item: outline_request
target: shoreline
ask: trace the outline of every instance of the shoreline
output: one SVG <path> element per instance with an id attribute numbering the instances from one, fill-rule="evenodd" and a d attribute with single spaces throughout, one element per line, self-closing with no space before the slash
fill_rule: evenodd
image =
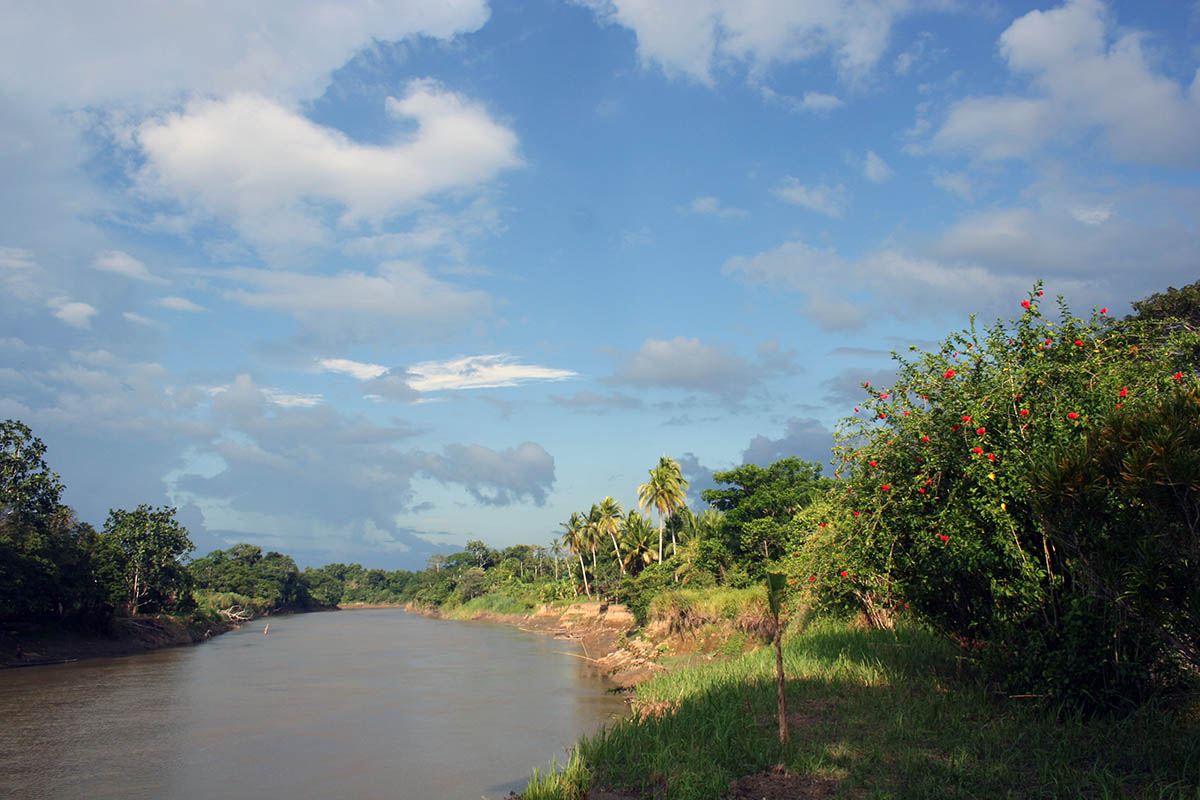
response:
<path id="1" fill-rule="evenodd" d="M 118 618 L 114 620 L 115 635 L 108 636 L 64 630 L 42 632 L 24 636 L 11 631 L 0 631 L 0 670 L 63 664 L 98 658 L 115 658 L 167 648 L 201 643 L 215 636 L 239 628 L 232 623 L 212 622 L 200 629 L 175 618 L 150 616 L 135 618 Z"/>
<path id="2" fill-rule="evenodd" d="M 402 606 L 377 606 L 382 607 L 398 607 L 407 612 L 431 618 L 465 621 L 481 621 L 510 625 L 522 631 L 580 643 L 583 654 L 567 653 L 587 662 L 603 674 L 605 678 L 621 689 L 631 689 L 666 668 L 652 660 L 653 648 L 642 639 L 630 637 L 636 625 L 634 616 L 624 605 L 594 602 L 564 606 L 538 605 L 532 612 L 525 614 L 508 614 L 480 611 L 461 616 L 436 608 L 409 604 Z"/>

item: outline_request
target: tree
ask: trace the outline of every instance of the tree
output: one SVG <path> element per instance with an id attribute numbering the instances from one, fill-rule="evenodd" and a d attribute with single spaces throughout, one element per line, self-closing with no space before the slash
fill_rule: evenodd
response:
<path id="1" fill-rule="evenodd" d="M 9 419 L 0 424 L 0 522 L 15 514 L 33 517 L 47 517 L 60 511 L 60 497 L 63 487 L 57 474 L 50 471 L 44 459 L 46 448 L 42 441 L 33 435 L 29 427 L 20 422 Z"/>
<path id="2" fill-rule="evenodd" d="M 655 562 L 654 538 L 654 531 L 649 520 L 635 509 L 631 509 L 624 521 L 621 543 L 624 552 L 623 563 L 630 571 L 639 572 L 647 566 Z"/>
<path id="3" fill-rule="evenodd" d="M 639 505 L 648 512 L 651 507 L 655 508 L 660 516 L 658 558 L 661 563 L 663 556 L 663 537 L 666 519 L 685 503 L 688 483 L 682 476 L 681 469 L 678 463 L 669 457 L 663 456 L 656 467 L 649 470 L 650 480 L 638 487 Z M 673 538 L 673 553 L 675 543 Z"/>
<path id="4" fill-rule="evenodd" d="M 611 539 L 614 549 L 614 557 L 622 575 L 627 571 L 621 557 L 621 551 L 617 535 L 622 529 L 622 510 L 619 503 L 610 496 L 606 496 L 596 509 L 596 529 L 602 535 L 607 534 Z"/>
<path id="5" fill-rule="evenodd" d="M 822 465 L 791 457 L 776 462 L 765 468 L 750 463 L 733 470 L 714 474 L 714 481 L 729 487 L 705 490 L 701 497 L 724 515 L 720 529 L 727 548 L 735 557 L 751 558 L 761 554 L 765 561 L 772 557 L 771 546 L 775 547 L 778 554 L 786 526 L 797 512 L 807 506 L 830 482 L 820 477 Z"/>
<path id="6" fill-rule="evenodd" d="M 564 529 L 562 541 L 569 551 L 579 557 L 581 576 L 587 596 L 591 597 L 587 579 L 586 568 L 583 558 L 583 552 L 587 547 L 587 521 L 577 512 L 572 512 L 568 521 L 560 524 Z"/>
<path id="7" fill-rule="evenodd" d="M 177 600 L 188 587 L 189 575 L 177 559 L 194 549 L 186 530 L 176 520 L 174 507 L 153 508 L 142 503 L 135 511 L 111 510 L 103 530 L 103 538 L 116 556 L 123 580 L 122 597 L 131 615 L 136 615 L 145 605 L 162 607 Z"/>

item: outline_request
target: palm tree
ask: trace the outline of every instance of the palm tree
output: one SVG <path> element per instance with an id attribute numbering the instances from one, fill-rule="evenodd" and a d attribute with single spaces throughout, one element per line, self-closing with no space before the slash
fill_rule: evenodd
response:
<path id="1" fill-rule="evenodd" d="M 655 553 L 653 543 L 654 532 L 649 520 L 637 511 L 631 508 L 624 522 L 624 529 L 621 541 L 624 549 L 623 563 L 632 571 L 638 571 L 655 562 Z"/>
<path id="2" fill-rule="evenodd" d="M 592 554 L 593 568 L 593 576 L 598 575 L 597 551 L 602 534 L 599 528 L 599 508 L 598 504 L 593 504 L 586 518 L 585 531 L 587 539 L 587 544 Z"/>
<path id="3" fill-rule="evenodd" d="M 663 536 L 666 519 L 684 504 L 689 483 L 682 477 L 680 465 L 670 457 L 662 456 L 657 467 L 649 470 L 650 478 L 649 482 L 638 487 L 639 504 L 648 512 L 651 507 L 655 508 L 660 516 L 658 559 L 662 562 Z M 672 534 L 673 550 L 675 546 L 674 534 Z"/>
<path id="4" fill-rule="evenodd" d="M 565 529 L 562 538 L 563 544 L 573 553 L 579 557 L 582 578 L 585 588 L 585 592 L 590 600 L 590 588 L 587 581 L 586 568 L 583 557 L 583 553 L 587 546 L 586 521 L 578 512 L 572 512 L 568 522 L 559 524 Z"/>
<path id="5" fill-rule="evenodd" d="M 557 582 L 559 578 L 559 562 L 563 553 L 563 545 L 560 537 L 553 537 L 550 546 L 550 553 L 553 559 L 555 576 L 554 579 Z"/>
<path id="6" fill-rule="evenodd" d="M 614 548 L 614 556 L 622 574 L 625 574 L 626 570 L 621 558 L 621 552 L 617 536 L 622 528 L 622 510 L 619 503 L 610 496 L 606 496 L 596 509 L 596 528 L 599 535 L 608 534 L 612 541 Z"/>

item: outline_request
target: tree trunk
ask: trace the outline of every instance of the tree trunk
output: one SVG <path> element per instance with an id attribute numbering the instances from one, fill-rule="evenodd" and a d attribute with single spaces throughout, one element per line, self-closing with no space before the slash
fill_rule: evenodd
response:
<path id="1" fill-rule="evenodd" d="M 781 643 L 782 627 L 776 618 L 774 639 L 777 673 L 777 708 L 779 732 L 779 737 L 781 744 L 788 744 L 789 738 L 785 692 L 785 681 L 782 656 Z"/>
<path id="2" fill-rule="evenodd" d="M 585 563 L 583 557 L 582 552 L 578 552 L 581 568 L 581 574 L 585 587 L 585 592 L 590 600 L 590 589 L 587 580 Z"/>
<path id="3" fill-rule="evenodd" d="M 614 546 L 614 551 L 616 559 L 622 575 L 626 574 L 626 570 L 624 564 L 621 560 L 619 546 L 615 534 L 614 535 L 610 529 L 610 536 L 612 539 Z"/>
<path id="4" fill-rule="evenodd" d="M 663 544 L 665 519 L 661 513 L 660 514 L 659 542 L 658 555 L 658 560 L 660 564 L 663 559 Z"/>

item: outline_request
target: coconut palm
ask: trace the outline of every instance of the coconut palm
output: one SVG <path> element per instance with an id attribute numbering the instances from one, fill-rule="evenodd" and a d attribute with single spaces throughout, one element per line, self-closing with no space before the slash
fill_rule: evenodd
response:
<path id="1" fill-rule="evenodd" d="M 688 483 L 682 476 L 679 464 L 671 458 L 664 456 L 660 459 L 658 466 L 649 470 L 650 478 L 649 482 L 638 487 L 639 505 L 648 512 L 652 506 L 659 512 L 659 539 L 658 558 L 660 562 L 663 557 L 663 536 L 666 519 L 684 505 Z M 673 552 L 675 547 L 674 534 L 672 534 L 673 544 Z"/>
<path id="2" fill-rule="evenodd" d="M 655 563 L 654 536 L 654 531 L 649 520 L 636 510 L 631 509 L 624 521 L 624 528 L 621 540 L 622 547 L 624 551 L 623 564 L 632 571 L 639 572 L 647 566 Z"/>
<path id="3" fill-rule="evenodd" d="M 585 592 L 590 600 L 590 588 L 587 581 L 586 568 L 582 553 L 588 548 L 587 521 L 577 512 L 572 512 L 568 521 L 560 524 L 564 529 L 562 537 L 563 544 L 567 547 L 570 552 L 579 556 L 582 579 L 585 587 Z"/>
<path id="4" fill-rule="evenodd" d="M 607 534 L 611 539 L 614 549 L 614 556 L 622 574 L 626 572 L 625 566 L 621 558 L 621 551 L 617 536 L 622 528 L 622 510 L 619 503 L 610 496 L 606 496 L 602 502 L 596 507 L 596 530 L 600 536 Z"/>

